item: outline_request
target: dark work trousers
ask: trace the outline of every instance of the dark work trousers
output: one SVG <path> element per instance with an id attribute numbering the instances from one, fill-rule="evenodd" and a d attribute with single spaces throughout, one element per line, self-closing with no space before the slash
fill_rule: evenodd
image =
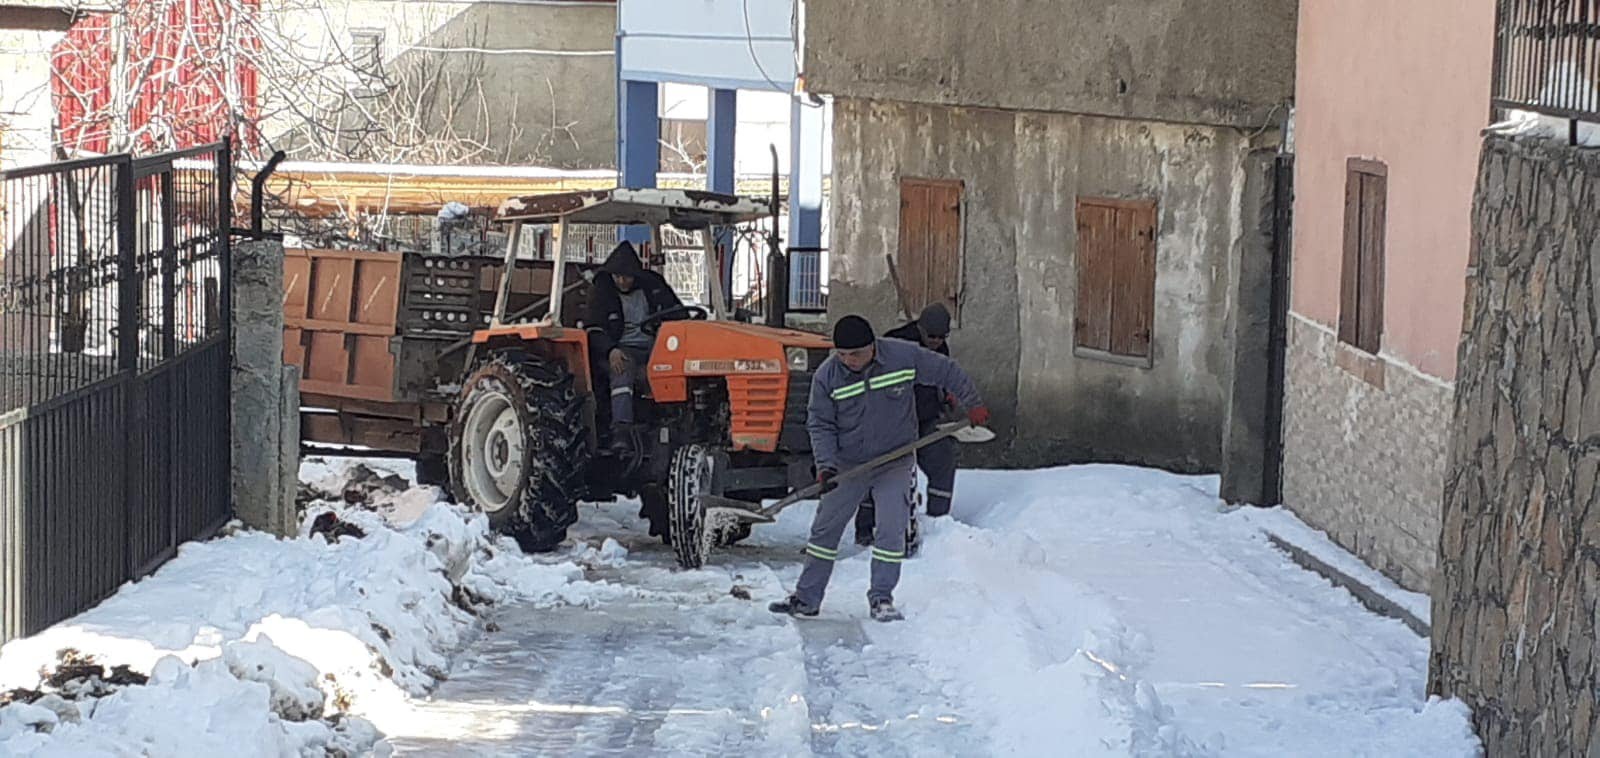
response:
<path id="1" fill-rule="evenodd" d="M 627 356 L 627 370 L 619 374 L 614 371 L 609 372 L 609 383 L 611 400 L 612 422 L 614 427 L 634 423 L 634 388 L 638 382 L 644 378 L 650 352 L 648 348 L 638 348 L 630 346 L 618 346 Z"/>

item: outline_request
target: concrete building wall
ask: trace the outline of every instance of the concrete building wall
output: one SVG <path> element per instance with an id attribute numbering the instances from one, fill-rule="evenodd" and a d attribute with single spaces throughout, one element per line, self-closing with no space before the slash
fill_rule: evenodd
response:
<path id="1" fill-rule="evenodd" d="M 1284 504 L 1408 588 L 1427 591 L 1433 577 L 1448 413 L 1460 325 L 1470 226 L 1469 215 L 1481 130 L 1488 120 L 1494 8 L 1492 0 L 1393 2 L 1379 0 L 1309 0 L 1301 6 L 1295 121 L 1296 167 L 1290 337 L 1286 369 Z M 1388 165 L 1383 319 L 1380 352 L 1372 357 L 1338 341 L 1347 161 L 1350 157 L 1380 161 Z"/>
<path id="2" fill-rule="evenodd" d="M 809 90 L 833 95 L 1012 109 L 1083 113 L 1186 123 L 1257 127 L 1280 120 L 1294 84 L 1297 0 L 1147 0 L 1133 4 L 1100 0 L 995 0 L 979 4 L 954 0 L 809 0 L 805 3 L 804 70 Z"/>
<path id="3" fill-rule="evenodd" d="M 352 51 L 352 30 L 382 30 L 384 63 L 392 68 L 426 57 L 439 60 L 428 68 L 472 91 L 462 93 L 473 102 L 456 117 L 456 128 L 467 134 L 486 137 L 496 152 L 483 162 L 545 165 L 563 168 L 602 168 L 615 166 L 616 134 L 615 51 L 616 5 L 610 2 L 550 3 L 365 0 L 336 0 L 310 5 L 289 0 L 275 0 L 270 23 L 304 56 L 344 66 Z M 285 133 L 295 127 L 291 114 L 268 127 L 268 135 Z"/>
<path id="4" fill-rule="evenodd" d="M 1595 554 L 1600 527 L 1600 455 L 1593 442 L 1600 425 L 1600 219 L 1600 155 L 1537 139 L 1491 138 L 1484 148 L 1473 223 L 1476 264 L 1469 280 L 1444 501 L 1439 578 L 1434 595 L 1430 692 L 1460 698 L 1469 707 L 1488 756 L 1592 756 L 1600 752 L 1600 659 L 1595 642 L 1600 629 L 1600 563 Z"/>
<path id="5" fill-rule="evenodd" d="M 834 213 L 830 316 L 861 312 L 883 330 L 902 318 L 886 260 L 898 247 L 899 178 L 908 177 L 964 180 L 962 312 L 951 342 L 954 354 L 974 375 L 995 411 L 1003 440 L 973 458 L 1022 467 L 1073 460 L 1133 461 L 1189 470 L 1216 470 L 1221 464 L 1222 428 L 1227 419 L 1232 362 L 1230 312 L 1241 296 L 1236 292 L 1246 157 L 1252 144 L 1239 130 L 1157 124 L 1063 114 L 1026 113 L 840 98 L 835 101 Z M 1146 369 L 1077 356 L 1074 351 L 1076 199 L 1080 197 L 1151 198 L 1158 202 L 1152 368 Z"/>

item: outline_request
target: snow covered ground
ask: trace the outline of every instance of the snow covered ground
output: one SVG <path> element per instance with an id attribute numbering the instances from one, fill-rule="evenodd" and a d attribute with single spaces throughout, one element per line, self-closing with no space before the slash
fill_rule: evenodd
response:
<path id="1" fill-rule="evenodd" d="M 586 506 L 570 550 L 548 556 L 521 557 L 424 487 L 383 499 L 383 514 L 404 525 L 389 531 L 375 512 L 346 512 L 367 537 L 279 541 L 248 533 L 185 548 L 165 569 L 76 619 L 0 650 L 0 689 L 37 684 L 37 670 L 65 646 L 154 675 L 151 684 L 77 702 L 78 722 L 22 704 L 0 708 L 0 755 L 200 755 L 321 755 L 327 749 L 425 755 L 1124 755 L 1471 756 L 1479 752 L 1464 705 L 1424 697 L 1427 643 L 1396 621 L 1371 615 L 1349 595 L 1292 563 L 1267 543 L 1265 528 L 1299 541 L 1304 526 L 1282 511 L 1228 510 L 1214 497 L 1216 481 L 1120 467 L 1089 466 L 1033 472 L 961 472 L 955 518 L 930 523 L 922 556 L 908 562 L 897 599 L 909 620 L 879 625 L 866 618 L 867 554 L 847 543 L 820 620 L 776 619 L 764 609 L 796 580 L 810 509 L 798 506 L 694 573 L 675 570 L 666 548 L 643 533 L 632 503 Z M 337 482 L 341 470 L 309 467 L 306 478 Z M 28 725 L 55 717 L 49 733 Z"/>

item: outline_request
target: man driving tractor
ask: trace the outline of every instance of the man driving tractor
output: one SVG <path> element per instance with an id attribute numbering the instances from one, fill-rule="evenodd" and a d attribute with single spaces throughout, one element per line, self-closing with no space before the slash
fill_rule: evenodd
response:
<path id="1" fill-rule="evenodd" d="M 660 274 L 645 269 L 632 244 L 624 240 L 613 249 L 595 277 L 588 324 L 591 356 L 604 356 L 608 367 L 613 449 L 626 452 L 635 449 L 639 443 L 634 426 L 634 387 L 644 378 L 655 336 L 644 327 L 655 316 L 665 313 L 657 320 L 674 320 L 688 317 L 679 298 Z"/>

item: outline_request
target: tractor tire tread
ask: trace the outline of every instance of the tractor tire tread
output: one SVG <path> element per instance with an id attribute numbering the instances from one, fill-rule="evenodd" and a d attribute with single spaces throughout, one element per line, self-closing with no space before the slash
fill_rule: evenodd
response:
<path id="1" fill-rule="evenodd" d="M 578 519 L 577 503 L 585 493 L 583 487 L 591 457 L 582 420 L 583 401 L 573 389 L 573 379 L 564 366 L 535 357 L 520 349 L 499 350 L 478 364 L 463 387 L 451 427 L 449 458 L 452 482 L 458 501 L 471 503 L 462 478 L 461 427 L 480 382 L 491 382 L 521 405 L 517 414 L 524 420 L 525 466 L 528 471 L 517 494 L 517 503 L 491 515 L 491 524 L 496 530 L 514 537 L 527 552 L 544 552 L 555 549 L 565 538 L 567 528 Z"/>

